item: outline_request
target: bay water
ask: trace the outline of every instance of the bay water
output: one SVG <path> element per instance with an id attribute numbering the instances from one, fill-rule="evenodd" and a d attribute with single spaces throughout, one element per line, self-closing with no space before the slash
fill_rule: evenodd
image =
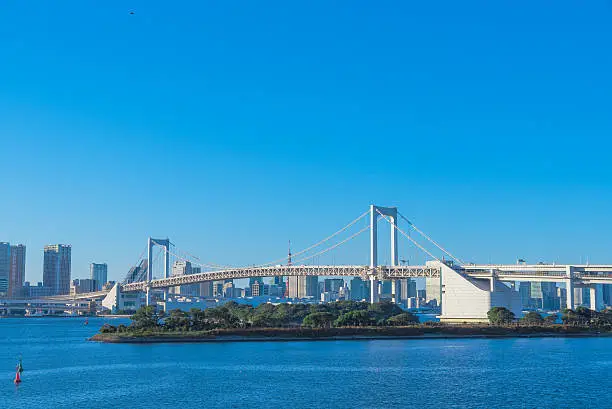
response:
<path id="1" fill-rule="evenodd" d="M 258 342 L 159 344 L 106 344 L 87 341 L 105 322 L 117 325 L 128 320 L 91 318 L 86 326 L 83 318 L 0 318 L 0 409 L 9 408 L 242 408 L 466 408 L 612 408 L 612 338 L 553 338 L 339 341 Z M 15 367 L 20 354 L 23 358 L 22 384 L 14 386 Z"/>

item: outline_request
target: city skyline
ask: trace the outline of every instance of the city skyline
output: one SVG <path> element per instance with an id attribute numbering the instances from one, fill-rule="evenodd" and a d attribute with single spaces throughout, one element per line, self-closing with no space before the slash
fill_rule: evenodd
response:
<path id="1" fill-rule="evenodd" d="M 612 170 L 606 165 L 611 132 L 612 61 L 603 53 L 612 34 L 608 19 L 609 5 L 591 3 L 577 7 L 561 2 L 552 7 L 534 4 L 396 4 L 379 6 L 374 13 L 362 3 L 348 10 L 340 6 L 314 2 L 307 10 L 293 4 L 265 13 L 247 2 L 240 3 L 241 15 L 230 5 L 193 5 L 190 13 L 171 11 L 157 4 L 139 4 L 133 16 L 120 7 L 97 8 L 70 1 L 29 7 L 16 1 L 6 5 L 0 18 L 7 55 L 13 63 L 0 65 L 0 75 L 8 79 L 0 95 L 0 138 L 5 160 L 0 165 L 5 193 L 0 201 L 0 240 L 25 244 L 29 281 L 42 281 L 42 247 L 53 242 L 73 245 L 73 276 L 86 278 L 90 262 L 107 262 L 109 279 L 120 280 L 135 262 L 148 236 L 169 237 L 201 259 L 221 264 L 251 265 L 282 257 L 289 238 L 297 250 L 306 247 L 372 203 L 397 207 L 432 236 L 467 261 L 508 263 L 520 259 L 565 263 L 609 263 L 612 196 Z M 335 261 L 367 262 L 367 255 L 356 247 L 336 256 Z M 49 20 L 62 29 L 47 30 Z"/>

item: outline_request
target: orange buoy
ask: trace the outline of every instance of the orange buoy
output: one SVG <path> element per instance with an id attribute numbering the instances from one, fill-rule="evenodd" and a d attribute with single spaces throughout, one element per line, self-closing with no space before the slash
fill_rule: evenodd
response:
<path id="1" fill-rule="evenodd" d="M 14 383 L 17 384 L 21 383 L 20 374 L 20 373 L 21 372 L 17 371 L 15 376 Z"/>

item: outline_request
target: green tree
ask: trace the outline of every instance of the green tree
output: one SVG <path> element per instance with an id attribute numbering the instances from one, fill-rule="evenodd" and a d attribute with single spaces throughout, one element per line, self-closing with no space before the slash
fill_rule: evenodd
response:
<path id="1" fill-rule="evenodd" d="M 206 317 L 206 313 L 198 308 L 193 308 L 190 310 L 190 314 L 192 322 L 192 329 L 195 331 L 201 331 L 207 329 L 209 329 L 210 325 Z"/>
<path id="2" fill-rule="evenodd" d="M 408 312 L 405 312 L 391 317 L 386 320 L 386 325 L 393 326 L 406 326 L 415 324 L 419 322 L 418 317 Z"/>
<path id="3" fill-rule="evenodd" d="M 370 326 L 374 324 L 375 320 L 371 317 L 369 312 L 364 310 L 358 310 L 354 311 L 350 311 L 344 314 L 340 315 L 334 323 L 335 326 L 340 327 L 354 326 L 359 327 L 366 326 Z"/>
<path id="4" fill-rule="evenodd" d="M 504 307 L 494 307 L 488 311 L 487 316 L 491 324 L 500 325 L 508 324 L 514 321 L 515 317 L 514 313 Z"/>
<path id="5" fill-rule="evenodd" d="M 544 323 L 544 320 L 539 312 L 531 311 L 525 314 L 520 320 L 521 324 L 532 325 L 540 325 Z"/>
<path id="6" fill-rule="evenodd" d="M 335 317 L 332 313 L 326 312 L 315 312 L 306 316 L 303 321 L 303 326 L 313 327 L 318 328 L 327 328 L 331 327 L 331 323 L 334 321 Z"/>
<path id="7" fill-rule="evenodd" d="M 368 309 L 370 316 L 378 322 L 384 323 L 384 320 L 396 315 L 400 314 L 404 312 L 397 304 L 389 302 L 379 302 L 381 303 L 369 304 Z"/>
<path id="8" fill-rule="evenodd" d="M 164 326 L 167 330 L 172 331 L 189 331 L 191 327 L 191 319 L 189 314 L 179 309 L 171 310 L 169 314 L 164 320 Z"/>
<path id="9" fill-rule="evenodd" d="M 159 324 L 160 320 L 163 316 L 163 313 L 157 313 L 155 306 L 146 306 L 140 308 L 131 318 L 132 322 L 132 326 L 137 329 L 147 329 L 151 330 L 159 328 Z"/>

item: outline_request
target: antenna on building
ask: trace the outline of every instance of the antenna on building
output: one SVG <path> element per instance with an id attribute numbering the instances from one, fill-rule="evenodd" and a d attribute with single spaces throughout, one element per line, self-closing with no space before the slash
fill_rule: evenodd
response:
<path id="1" fill-rule="evenodd" d="M 287 265 L 290 266 L 292 265 L 292 258 L 291 249 L 290 250 L 291 243 L 289 239 L 288 246 L 288 261 Z"/>

